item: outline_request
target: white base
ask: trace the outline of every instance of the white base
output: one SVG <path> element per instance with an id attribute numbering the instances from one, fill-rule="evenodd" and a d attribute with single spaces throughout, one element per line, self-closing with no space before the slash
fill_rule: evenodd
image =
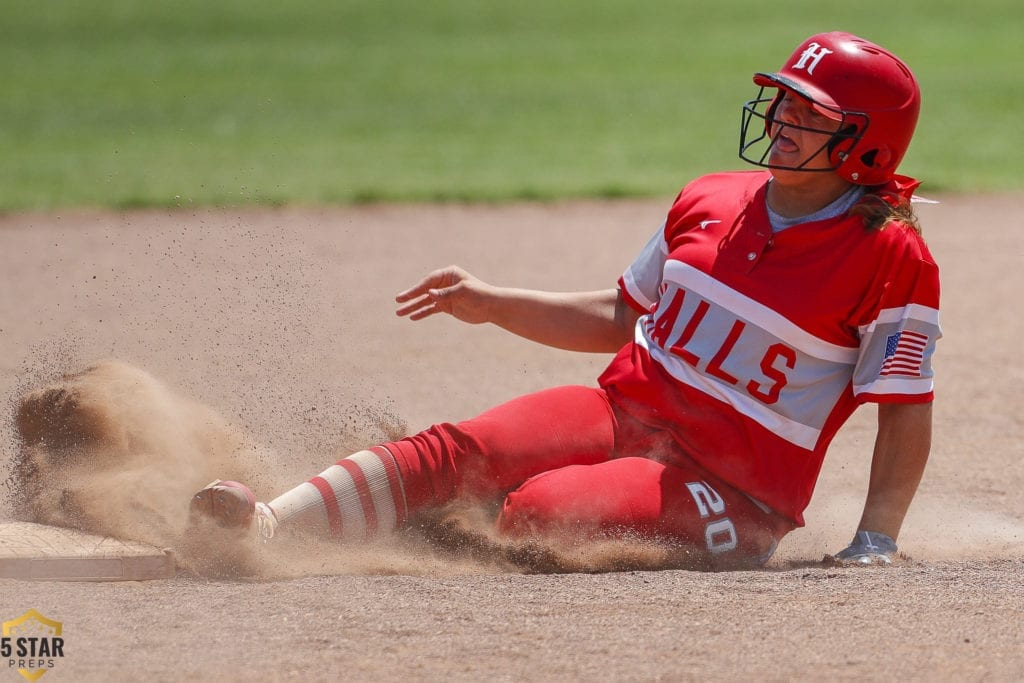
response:
<path id="1" fill-rule="evenodd" d="M 26 522 L 1 522 L 0 527 L 0 578 L 53 581 L 116 581 L 172 578 L 175 574 L 175 564 L 172 552 L 168 549 L 161 549 L 142 543 L 95 535 L 69 529 Z"/>

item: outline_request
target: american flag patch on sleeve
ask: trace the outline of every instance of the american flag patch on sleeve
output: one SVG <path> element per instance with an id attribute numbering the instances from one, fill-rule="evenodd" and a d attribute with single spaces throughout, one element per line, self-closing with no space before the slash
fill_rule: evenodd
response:
<path id="1" fill-rule="evenodd" d="M 924 358 L 924 351 L 930 339 L 927 335 L 907 330 L 903 330 L 886 337 L 885 353 L 878 377 L 894 376 L 920 377 Z"/>

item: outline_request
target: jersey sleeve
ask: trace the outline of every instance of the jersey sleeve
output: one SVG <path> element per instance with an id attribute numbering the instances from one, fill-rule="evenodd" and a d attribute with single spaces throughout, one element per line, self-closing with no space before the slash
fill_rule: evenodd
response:
<path id="1" fill-rule="evenodd" d="M 667 259 L 668 249 L 665 234 L 665 223 L 663 223 L 644 246 L 636 258 L 619 279 L 619 286 L 627 303 L 641 314 L 648 313 L 658 301 L 664 266 Z"/>
<path id="2" fill-rule="evenodd" d="M 861 342 L 853 379 L 853 391 L 859 402 L 917 403 L 930 402 L 933 398 L 933 378 L 932 359 L 938 339 L 942 336 L 939 318 L 939 269 L 924 249 L 924 254 L 915 258 L 904 259 L 893 269 L 894 275 L 884 283 L 884 288 L 870 320 L 858 327 Z"/>

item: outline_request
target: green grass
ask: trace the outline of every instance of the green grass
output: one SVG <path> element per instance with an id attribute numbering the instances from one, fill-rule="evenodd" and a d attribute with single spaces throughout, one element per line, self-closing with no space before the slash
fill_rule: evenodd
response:
<path id="1" fill-rule="evenodd" d="M 889 46 L 913 65 L 924 90 L 924 108 L 918 135 L 902 170 L 923 178 L 931 191 L 1013 190 L 1023 188 L 1018 157 L 1024 146 L 1024 47 L 1024 11 L 1017 0 L 862 2 L 834 8 L 822 2 L 687 2 L 679 0 L 520 0 L 508 4 L 479 0 L 297 0 L 286 4 L 217 0 L 156 3 L 137 0 L 11 0 L 0 12 L 0 211 L 74 206 L 152 206 L 363 202 L 367 201 L 542 199 L 575 196 L 669 195 L 690 178 L 706 171 L 742 166 L 736 155 L 740 104 L 754 94 L 750 73 L 778 67 L 795 45 L 812 32 L 842 27 Z"/>

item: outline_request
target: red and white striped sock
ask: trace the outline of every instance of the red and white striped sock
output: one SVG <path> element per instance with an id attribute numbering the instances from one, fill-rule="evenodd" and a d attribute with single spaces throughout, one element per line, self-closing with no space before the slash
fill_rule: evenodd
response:
<path id="1" fill-rule="evenodd" d="M 340 540 L 360 540 L 387 533 L 404 523 L 408 510 L 404 488 L 394 456 L 384 447 L 379 446 L 370 450 L 358 452 L 339 461 L 315 477 L 270 501 L 269 506 L 273 511 L 279 524 L 326 533 Z"/>

